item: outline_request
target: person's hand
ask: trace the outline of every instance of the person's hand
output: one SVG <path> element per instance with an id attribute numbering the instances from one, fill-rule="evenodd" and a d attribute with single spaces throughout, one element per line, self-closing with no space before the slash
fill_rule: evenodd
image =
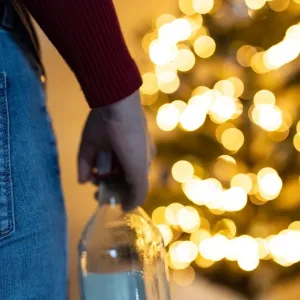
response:
<path id="1" fill-rule="evenodd" d="M 112 152 L 116 155 L 125 177 L 131 188 L 131 198 L 126 201 L 123 205 L 124 209 L 128 210 L 144 203 L 148 189 L 148 171 L 153 152 L 148 133 L 144 114 L 140 102 L 140 96 L 138 90 L 135 93 L 115 104 L 102 108 L 93 109 L 89 114 L 82 136 L 81 144 L 78 157 L 78 172 L 79 182 L 84 183 L 88 181 L 93 181 L 93 171 L 97 166 L 97 157 L 100 152 Z"/>

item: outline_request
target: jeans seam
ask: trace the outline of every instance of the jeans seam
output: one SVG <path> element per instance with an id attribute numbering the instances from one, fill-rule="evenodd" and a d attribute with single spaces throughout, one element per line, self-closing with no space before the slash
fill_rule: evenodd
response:
<path id="1" fill-rule="evenodd" d="M 3 191 L 6 211 L 6 217 L 8 221 L 8 225 L 7 228 L 0 229 L 0 239 L 5 238 L 15 231 L 14 216 L 13 191 L 12 186 L 11 169 L 10 146 L 10 134 L 9 130 L 10 126 L 9 124 L 8 101 L 6 91 L 6 73 L 1 71 L 0 76 L 0 113 L 3 120 L 2 124 L 0 124 L 2 128 L 0 133 L 2 141 L 3 147 L 3 166 L 0 165 L 0 180 L 2 191 Z"/>

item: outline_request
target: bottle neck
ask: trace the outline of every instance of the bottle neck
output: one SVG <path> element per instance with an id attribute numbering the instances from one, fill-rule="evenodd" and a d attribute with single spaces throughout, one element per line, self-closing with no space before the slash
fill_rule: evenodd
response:
<path id="1" fill-rule="evenodd" d="M 122 182 L 101 182 L 99 186 L 98 200 L 99 206 L 103 205 L 118 206 L 127 198 L 129 191 L 128 186 Z"/>

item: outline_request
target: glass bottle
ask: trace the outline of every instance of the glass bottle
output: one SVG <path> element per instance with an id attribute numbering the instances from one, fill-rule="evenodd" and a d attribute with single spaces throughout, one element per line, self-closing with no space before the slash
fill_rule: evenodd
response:
<path id="1" fill-rule="evenodd" d="M 82 300 L 170 300 L 165 259 L 165 251 L 161 234 L 141 207 L 127 213 L 123 211 L 121 204 L 128 195 L 128 186 L 121 180 L 113 180 L 107 179 L 100 184 L 98 195 L 99 201 L 98 209 L 84 230 L 79 247 L 79 259 L 81 283 L 81 294 Z"/>

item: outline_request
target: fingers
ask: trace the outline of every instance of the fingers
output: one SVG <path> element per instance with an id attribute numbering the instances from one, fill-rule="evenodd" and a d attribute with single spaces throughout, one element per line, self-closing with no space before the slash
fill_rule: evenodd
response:
<path id="1" fill-rule="evenodd" d="M 95 167 L 96 159 L 96 149 L 90 144 L 86 142 L 82 141 L 78 157 L 78 179 L 80 183 L 84 183 L 88 181 L 93 180 L 93 168 Z"/>

